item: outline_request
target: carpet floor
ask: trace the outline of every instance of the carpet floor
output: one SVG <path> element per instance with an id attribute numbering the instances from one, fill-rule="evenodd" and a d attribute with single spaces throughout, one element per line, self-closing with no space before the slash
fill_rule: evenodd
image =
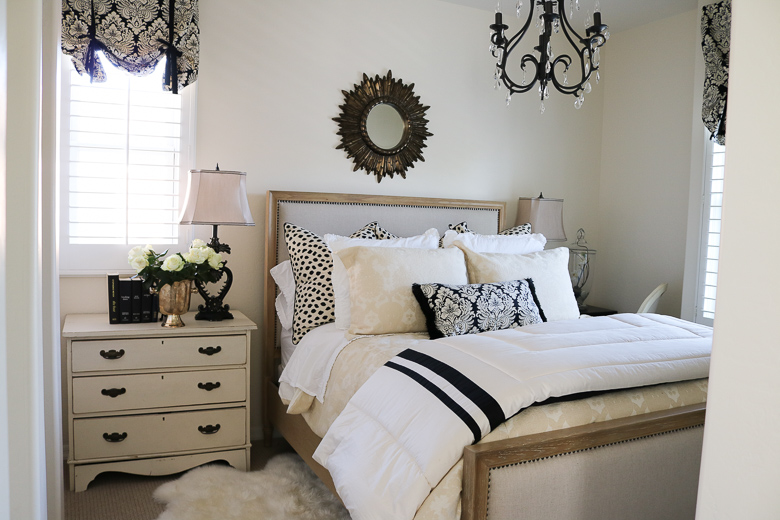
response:
<path id="1" fill-rule="evenodd" d="M 65 520 L 156 520 L 166 509 L 165 504 L 152 498 L 155 490 L 165 483 L 179 479 L 184 473 L 158 477 L 150 476 L 141 476 L 110 472 L 99 475 L 89 486 L 87 491 L 77 493 L 65 490 Z M 293 452 L 290 447 L 283 439 L 275 439 L 272 447 L 266 447 L 259 441 L 253 444 L 251 466 L 253 472 L 263 469 L 271 458 L 279 454 Z M 220 520 L 229 518 L 221 515 Z M 261 520 L 261 516 L 252 520 Z"/>

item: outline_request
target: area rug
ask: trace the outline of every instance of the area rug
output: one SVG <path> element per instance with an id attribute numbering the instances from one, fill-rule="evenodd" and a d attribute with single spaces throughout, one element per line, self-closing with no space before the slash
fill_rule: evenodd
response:
<path id="1" fill-rule="evenodd" d="M 270 459 L 263 470 L 246 473 L 227 466 L 205 466 L 191 470 L 180 478 L 162 485 L 154 493 L 155 499 L 166 504 L 166 509 L 156 520 L 349 520 L 349 515 L 343 506 L 297 455 L 291 454 L 281 454 Z"/>

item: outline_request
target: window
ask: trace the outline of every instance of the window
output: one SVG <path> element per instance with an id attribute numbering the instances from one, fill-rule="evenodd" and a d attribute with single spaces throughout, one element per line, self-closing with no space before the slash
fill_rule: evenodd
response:
<path id="1" fill-rule="evenodd" d="M 107 271 L 128 271 L 127 250 L 136 245 L 153 244 L 160 251 L 170 248 L 179 251 L 188 240 L 178 225 L 180 200 L 184 194 L 189 153 L 191 86 L 177 96 L 161 89 L 165 62 L 160 62 L 151 76 L 136 77 L 116 68 L 108 68 L 108 82 L 91 84 L 88 77 L 78 75 L 68 57 L 63 56 L 61 133 L 60 138 L 61 172 L 60 266 L 63 274 L 103 274 Z"/>
<path id="2" fill-rule="evenodd" d="M 715 315 L 716 291 L 720 244 L 721 220 L 724 181 L 725 147 L 708 140 L 705 168 L 705 178 L 703 200 L 702 238 L 699 285 L 697 297 L 696 322 L 712 325 Z"/>

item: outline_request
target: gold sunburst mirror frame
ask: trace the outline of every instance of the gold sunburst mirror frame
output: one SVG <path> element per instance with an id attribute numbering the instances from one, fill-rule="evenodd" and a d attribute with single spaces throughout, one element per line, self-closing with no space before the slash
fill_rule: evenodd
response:
<path id="1" fill-rule="evenodd" d="M 383 77 L 377 75 L 372 79 L 363 73 L 363 81 L 351 91 L 343 91 L 345 102 L 340 106 L 341 116 L 332 119 L 338 123 L 341 142 L 336 148 L 345 150 L 347 154 L 355 163 L 353 170 L 363 169 L 368 174 L 375 174 L 378 183 L 386 175 L 392 178 L 396 174 L 406 179 L 406 170 L 413 167 L 417 160 L 424 161 L 422 153 L 427 137 L 434 135 L 427 131 L 427 120 L 424 116 L 429 107 L 421 104 L 413 90 L 414 84 L 404 85 L 400 79 L 393 79 L 391 70 Z"/>

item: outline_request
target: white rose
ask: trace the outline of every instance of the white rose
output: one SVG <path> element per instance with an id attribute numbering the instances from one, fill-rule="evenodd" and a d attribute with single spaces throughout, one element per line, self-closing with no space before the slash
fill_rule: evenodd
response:
<path id="1" fill-rule="evenodd" d="M 145 247 L 144 245 L 143 252 L 144 256 L 148 256 L 154 253 L 154 250 L 152 245 L 148 244 Z"/>
<path id="2" fill-rule="evenodd" d="M 192 247 L 189 251 L 185 256 L 186 260 L 191 263 L 200 264 L 208 260 L 210 248 L 196 247 Z"/>
<path id="3" fill-rule="evenodd" d="M 203 240 L 199 239 L 194 239 L 191 245 L 191 248 L 200 248 L 205 247 L 208 245 Z"/>
<path id="4" fill-rule="evenodd" d="M 150 264 L 144 256 L 137 256 L 130 259 L 129 262 L 131 266 L 135 269 L 137 273 L 139 273 Z"/>
<path id="5" fill-rule="evenodd" d="M 144 249 L 140 246 L 134 246 L 128 253 L 128 261 L 130 261 L 134 258 L 144 256 Z"/>
<path id="6" fill-rule="evenodd" d="M 184 266 L 184 261 L 177 253 L 166 258 L 161 267 L 163 270 L 171 272 L 176 271 L 180 271 Z"/>
<path id="7" fill-rule="evenodd" d="M 209 254 L 208 258 L 208 262 L 211 268 L 216 269 L 220 269 L 222 266 L 222 255 L 216 252 L 212 249 L 208 247 Z"/>

